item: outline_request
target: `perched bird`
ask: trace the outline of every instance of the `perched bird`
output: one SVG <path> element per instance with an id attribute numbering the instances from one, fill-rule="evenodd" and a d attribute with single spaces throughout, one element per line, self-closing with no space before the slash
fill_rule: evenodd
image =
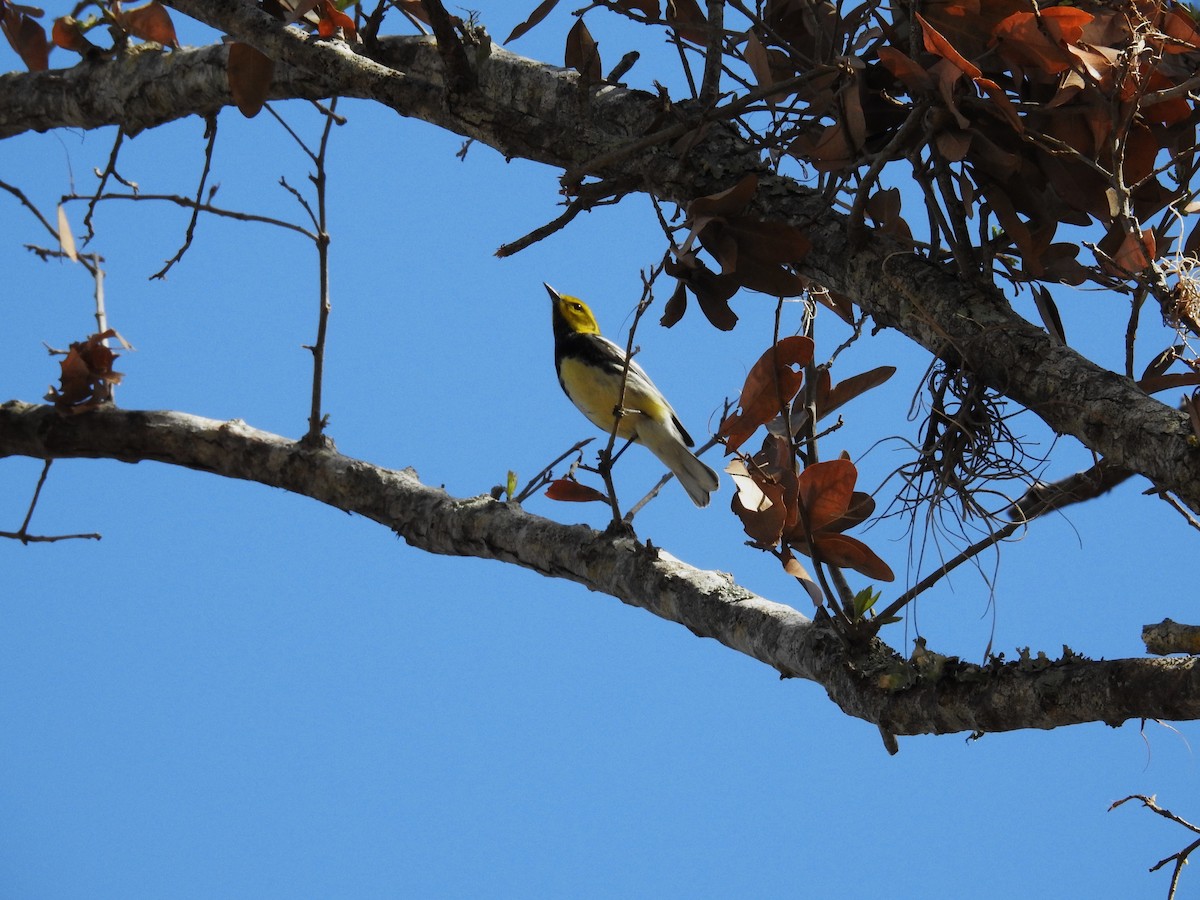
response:
<path id="1" fill-rule="evenodd" d="M 623 399 L 621 394 L 622 378 L 627 356 L 624 350 L 602 336 L 597 322 L 590 308 L 577 298 L 562 294 L 545 284 L 551 298 L 555 361 L 559 382 L 567 396 L 584 415 L 602 431 L 611 432 L 618 403 L 624 410 L 615 434 L 621 438 L 634 440 L 648 448 L 674 474 L 697 506 L 704 507 L 718 486 L 718 475 L 690 451 L 693 441 L 666 399 L 636 362 L 629 359 Z"/>

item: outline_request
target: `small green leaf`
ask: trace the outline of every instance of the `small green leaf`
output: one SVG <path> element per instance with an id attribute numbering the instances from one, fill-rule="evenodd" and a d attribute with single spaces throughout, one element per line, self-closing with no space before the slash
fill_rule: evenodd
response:
<path id="1" fill-rule="evenodd" d="M 513 470 L 509 470 L 507 474 L 506 491 L 507 498 L 511 500 L 516 493 L 517 489 L 517 475 Z"/>
<path id="2" fill-rule="evenodd" d="M 855 620 L 859 620 L 863 619 L 881 597 L 881 593 L 868 586 L 857 593 L 854 598 L 854 616 Z"/>

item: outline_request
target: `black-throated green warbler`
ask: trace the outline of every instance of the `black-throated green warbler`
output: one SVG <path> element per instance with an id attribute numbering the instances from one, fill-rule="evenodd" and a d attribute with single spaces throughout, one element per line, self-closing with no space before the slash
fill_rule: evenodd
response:
<path id="1" fill-rule="evenodd" d="M 577 298 L 561 294 L 546 284 L 553 306 L 552 317 L 555 342 L 555 363 L 559 382 L 567 396 L 584 415 L 601 430 L 611 433 L 618 403 L 623 411 L 616 432 L 617 436 L 641 443 L 672 471 L 697 506 L 704 507 L 718 486 L 718 475 L 690 451 L 693 441 L 667 400 L 635 361 L 629 360 L 622 399 L 622 378 L 627 357 L 624 350 L 602 336 L 597 322 L 589 307 Z"/>

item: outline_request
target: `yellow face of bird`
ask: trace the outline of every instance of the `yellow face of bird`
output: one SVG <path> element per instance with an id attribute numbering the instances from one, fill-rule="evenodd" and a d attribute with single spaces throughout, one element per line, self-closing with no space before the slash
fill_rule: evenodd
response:
<path id="1" fill-rule="evenodd" d="M 559 293 L 549 286 L 545 285 L 553 304 L 553 315 L 556 322 L 566 326 L 565 331 L 583 334 L 599 334 L 600 330 L 597 320 L 588 306 L 577 298 Z"/>

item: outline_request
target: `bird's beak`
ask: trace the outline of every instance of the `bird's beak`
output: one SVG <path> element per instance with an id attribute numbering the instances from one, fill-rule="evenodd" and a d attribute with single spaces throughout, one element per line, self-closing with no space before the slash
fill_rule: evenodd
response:
<path id="1" fill-rule="evenodd" d="M 546 289 L 549 294 L 552 301 L 557 303 L 561 298 L 558 292 L 547 283 L 543 283 L 543 285 Z"/>

